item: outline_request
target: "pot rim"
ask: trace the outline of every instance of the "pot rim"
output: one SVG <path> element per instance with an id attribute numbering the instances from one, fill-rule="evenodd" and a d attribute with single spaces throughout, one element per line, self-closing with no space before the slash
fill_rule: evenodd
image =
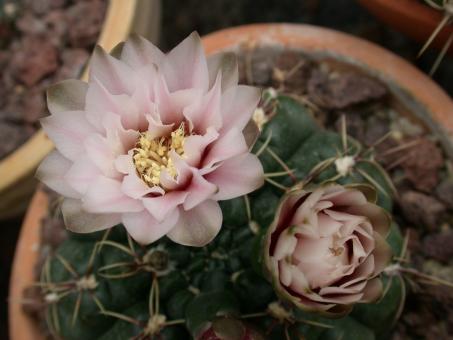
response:
<path id="1" fill-rule="evenodd" d="M 448 113 L 453 111 L 453 103 L 446 93 L 428 77 L 400 57 L 372 43 L 347 34 L 324 28 L 309 25 L 287 24 L 253 24 L 225 29 L 206 35 L 202 39 L 206 54 L 212 54 L 227 50 L 237 50 L 243 46 L 257 46 L 276 45 L 284 47 L 299 48 L 304 51 L 324 57 L 338 58 L 357 67 L 365 67 L 367 71 L 372 73 L 393 86 L 392 90 L 398 91 L 402 89 L 407 100 L 413 101 L 417 98 L 416 107 L 433 113 L 433 120 L 444 123 L 440 131 L 448 132 L 448 136 L 453 136 L 453 115 L 449 118 Z M 38 187 L 26 215 L 17 246 L 13 264 L 13 271 L 10 283 L 10 301 L 20 301 L 23 288 L 29 285 L 34 280 L 33 270 L 36 259 L 36 246 L 39 241 L 39 227 L 41 219 L 47 212 L 47 197 L 43 190 Z M 12 340 L 29 340 L 34 339 L 41 340 L 33 330 L 29 330 L 30 338 L 17 338 L 14 328 L 33 327 L 32 322 L 22 311 L 19 303 L 10 303 L 9 308 L 10 335 Z"/>

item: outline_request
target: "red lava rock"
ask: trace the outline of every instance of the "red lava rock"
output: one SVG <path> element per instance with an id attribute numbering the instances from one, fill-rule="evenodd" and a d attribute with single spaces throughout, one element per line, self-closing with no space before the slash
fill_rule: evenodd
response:
<path id="1" fill-rule="evenodd" d="M 46 39 L 42 37 L 34 36 L 26 36 L 20 42 L 18 47 L 14 52 L 10 64 L 13 74 L 22 82 L 29 87 L 33 86 L 39 81 L 56 70 L 58 67 L 58 52 L 55 46 Z"/>
<path id="2" fill-rule="evenodd" d="M 453 181 L 448 179 L 443 181 L 437 186 L 436 191 L 437 196 L 440 200 L 446 204 L 449 209 L 453 209 Z"/>
<path id="3" fill-rule="evenodd" d="M 8 114 L 3 116 L 6 121 L 21 123 L 33 124 L 46 114 L 45 92 L 42 87 L 38 86 L 28 89 L 26 89 L 21 86 L 17 86 L 14 91 L 14 94 L 8 97 L 8 102 L 5 110 Z"/>
<path id="4" fill-rule="evenodd" d="M 311 74 L 308 84 L 308 94 L 311 100 L 317 105 L 323 108 L 330 109 L 343 109 L 358 104 L 364 103 L 373 100 L 379 99 L 386 95 L 387 89 L 377 81 L 366 76 L 356 73 L 348 72 L 332 76 L 316 68 Z"/>
<path id="5" fill-rule="evenodd" d="M 64 7 L 67 2 L 67 0 L 26 0 L 25 5 L 32 10 L 35 14 L 40 15 L 44 14 L 53 9 L 60 8 Z"/>
<path id="6" fill-rule="evenodd" d="M 27 10 L 21 17 L 16 20 L 16 26 L 21 33 L 25 34 L 34 35 L 38 35 L 46 33 L 46 25 L 44 21 L 40 18 L 35 16 L 34 14 Z"/>
<path id="7" fill-rule="evenodd" d="M 37 123 L 41 117 L 43 117 L 47 111 L 46 108 L 45 95 L 45 91 L 39 88 L 35 88 L 32 90 L 28 91 L 24 99 L 23 118 L 26 123 L 33 124 Z"/>
<path id="8" fill-rule="evenodd" d="M 420 234 L 418 230 L 410 227 L 406 229 L 406 231 L 409 235 L 408 244 L 408 249 L 411 253 L 415 253 L 419 250 L 421 245 L 420 242 Z"/>
<path id="9" fill-rule="evenodd" d="M 438 225 L 446 210 L 445 205 L 440 202 L 435 198 L 416 191 L 406 191 L 400 196 L 399 204 L 406 219 L 415 225 L 431 230 L 437 229 Z"/>
<path id="10" fill-rule="evenodd" d="M 28 131 L 21 126 L 13 123 L 5 122 L 0 121 L 0 134 L 2 141 L 0 144 L 0 160 L 6 156 L 26 141 L 29 136 Z"/>
<path id="11" fill-rule="evenodd" d="M 434 142 L 425 138 L 421 138 L 418 143 L 411 148 L 405 151 L 401 157 L 405 157 L 405 159 L 401 166 L 405 172 L 406 178 L 413 184 L 416 189 L 429 193 L 435 188 L 439 180 L 439 171 L 444 163 L 442 152 Z"/>
<path id="12" fill-rule="evenodd" d="M 435 260 L 446 263 L 453 257 L 453 232 L 451 231 L 435 234 L 431 234 L 427 236 L 423 239 L 422 246 L 423 253 L 427 256 Z"/>
<path id="13" fill-rule="evenodd" d="M 89 59 L 90 55 L 85 49 L 76 48 L 74 49 L 68 49 L 63 51 L 62 56 L 62 65 L 57 72 L 55 79 L 57 81 L 72 78 L 78 78 L 81 74 L 85 65 Z"/>
<path id="14" fill-rule="evenodd" d="M 46 34 L 53 44 L 57 45 L 61 45 L 66 37 L 68 30 L 67 18 L 66 13 L 62 10 L 58 9 L 50 12 L 43 18 L 44 23 L 46 27 Z"/>
<path id="15" fill-rule="evenodd" d="M 105 5 L 102 1 L 94 0 L 87 2 L 79 2 L 70 7 L 66 12 L 68 19 L 68 27 L 70 28 L 68 32 L 69 43 L 75 47 L 88 47 L 92 46 L 96 43 L 104 15 L 104 9 Z"/>

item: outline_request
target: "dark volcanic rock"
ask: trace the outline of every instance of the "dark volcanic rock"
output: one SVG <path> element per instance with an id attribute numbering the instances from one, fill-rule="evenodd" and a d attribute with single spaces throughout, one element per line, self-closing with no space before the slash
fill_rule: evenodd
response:
<path id="1" fill-rule="evenodd" d="M 308 93 L 311 100 L 320 107 L 328 109 L 343 109 L 355 105 L 382 98 L 387 92 L 386 88 L 376 80 L 370 78 L 356 73 L 349 72 L 331 76 L 320 70 L 314 70 L 311 74 L 308 84 Z"/>
<path id="2" fill-rule="evenodd" d="M 433 197 L 415 191 L 407 191 L 401 195 L 399 203 L 406 219 L 415 225 L 425 228 L 429 230 L 433 230 L 437 228 L 439 222 L 443 216 L 446 210 L 446 206 Z"/>

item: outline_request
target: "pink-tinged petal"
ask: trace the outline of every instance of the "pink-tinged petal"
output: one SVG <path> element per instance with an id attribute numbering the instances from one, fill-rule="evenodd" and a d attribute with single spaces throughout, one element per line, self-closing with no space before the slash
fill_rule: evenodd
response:
<path id="1" fill-rule="evenodd" d="M 383 291 L 383 286 L 382 282 L 379 278 L 375 278 L 373 279 L 368 281 L 366 286 L 363 291 L 364 294 L 360 302 L 369 303 L 377 301 L 382 295 Z"/>
<path id="2" fill-rule="evenodd" d="M 373 274 L 375 266 L 374 258 L 375 257 L 371 255 L 366 258 L 355 270 L 352 274 L 347 277 L 347 281 L 345 278 L 345 283 L 342 284 L 341 287 L 348 287 L 362 281 L 369 279 Z"/>
<path id="3" fill-rule="evenodd" d="M 350 206 L 345 210 L 349 213 L 367 217 L 370 221 L 373 226 L 374 230 L 378 232 L 381 236 L 386 237 L 390 229 L 391 223 L 391 218 L 387 212 L 383 209 L 375 204 L 370 203 L 366 203 L 366 204 L 358 206 Z"/>
<path id="4" fill-rule="evenodd" d="M 230 199 L 247 194 L 257 189 L 263 185 L 264 181 L 264 173 L 262 165 L 255 155 L 247 153 L 243 155 L 237 156 L 228 160 L 223 162 L 219 168 L 205 176 L 206 180 L 218 186 L 219 192 L 212 198 L 216 200 L 225 200 Z"/>
<path id="5" fill-rule="evenodd" d="M 220 73 L 212 89 L 197 102 L 195 102 L 183 110 L 184 117 L 189 121 L 190 127 L 190 131 L 200 134 L 204 134 L 209 127 L 213 127 L 218 131 L 222 125 L 221 104 L 221 76 Z"/>
<path id="6" fill-rule="evenodd" d="M 179 218 L 179 212 L 176 210 L 163 221 L 159 222 L 146 210 L 136 213 L 126 213 L 122 214 L 122 222 L 128 232 L 135 241 L 141 244 L 146 245 L 156 241 L 168 233 L 175 225 Z"/>
<path id="7" fill-rule="evenodd" d="M 332 295 L 323 295 L 326 294 L 323 290 L 326 290 L 336 288 L 334 287 L 327 287 L 329 288 L 325 288 L 321 289 L 322 293 L 321 292 L 319 293 L 320 297 L 319 302 L 329 303 L 342 304 L 350 304 L 358 302 L 362 298 L 364 294 L 363 293 L 347 294 L 343 291 L 339 290 L 336 294 L 332 293 Z M 317 301 L 319 300 L 315 299 L 313 300 Z"/>
<path id="8" fill-rule="evenodd" d="M 115 160 L 117 156 L 111 149 L 106 138 L 98 134 L 93 134 L 84 140 L 85 149 L 87 155 L 90 159 L 101 171 L 105 176 L 113 178 L 119 178 L 119 174 L 115 166 Z"/>
<path id="9" fill-rule="evenodd" d="M 102 176 L 99 176 L 91 185 L 88 190 L 83 199 L 83 210 L 93 213 L 112 213 L 135 212 L 143 211 L 144 207 L 141 201 L 127 197 L 121 189 L 121 182 Z"/>
<path id="10" fill-rule="evenodd" d="M 178 205 L 182 204 L 187 196 L 187 192 L 182 192 L 175 191 L 166 193 L 161 196 L 154 197 L 148 198 L 143 199 L 143 203 L 145 207 L 153 216 L 156 220 L 161 221 L 165 219 L 170 215 L 173 214 Z"/>
<path id="11" fill-rule="evenodd" d="M 206 156 L 203 161 L 203 167 L 211 167 L 217 163 L 247 152 L 248 148 L 243 135 L 241 131 L 237 130 L 236 128 L 232 128 L 224 135 L 212 144 L 207 155 Z"/>
<path id="12" fill-rule="evenodd" d="M 192 88 L 177 91 L 170 93 L 163 75 L 158 71 L 154 85 L 154 100 L 158 107 L 158 113 L 163 123 L 165 124 L 180 123 L 183 119 L 183 112 L 184 108 L 200 101 L 204 92 L 200 89 Z"/>
<path id="13" fill-rule="evenodd" d="M 277 260 L 282 260 L 288 256 L 292 257 L 295 250 L 298 242 L 293 229 L 290 227 L 282 232 L 279 237 L 274 251 L 273 257 Z"/>
<path id="14" fill-rule="evenodd" d="M 161 185 L 168 191 L 174 191 L 181 188 L 182 189 L 188 185 L 189 181 L 192 177 L 193 172 L 189 165 L 175 152 L 171 150 L 170 157 L 176 170 L 177 175 L 175 179 L 170 175 L 166 169 L 161 170 L 160 181 Z"/>
<path id="15" fill-rule="evenodd" d="M 139 178 L 135 172 L 124 177 L 121 186 L 122 191 L 128 196 L 132 198 L 137 199 L 141 198 L 151 193 L 162 195 L 165 193 L 163 189 L 157 186 L 151 187 L 145 184 L 145 182 Z"/>
<path id="16" fill-rule="evenodd" d="M 41 124 L 44 130 L 51 140 L 55 143 L 56 147 L 62 154 L 62 155 L 71 160 L 74 160 L 84 153 L 83 141 L 91 134 L 95 132 L 94 128 L 85 118 L 84 112 L 80 111 L 67 111 L 41 119 Z"/>
<path id="17" fill-rule="evenodd" d="M 221 105 L 222 119 L 223 123 L 222 130 L 227 131 L 233 127 L 235 127 L 241 131 L 243 130 L 251 118 L 256 108 L 261 97 L 261 90 L 251 86 L 240 85 L 238 86 L 232 87 L 225 91 L 222 96 Z"/>
<path id="18" fill-rule="evenodd" d="M 331 236 L 335 233 L 339 231 L 342 225 L 341 223 L 333 219 L 329 216 L 323 213 L 319 213 L 318 216 L 318 220 L 319 236 L 324 237 Z"/>
<path id="19" fill-rule="evenodd" d="M 97 214 L 89 213 L 83 210 L 81 201 L 73 199 L 64 199 L 62 206 L 62 214 L 66 228 L 74 232 L 81 233 L 89 233 L 98 231 L 113 227 L 114 226 L 121 223 L 121 215 L 116 213 L 110 214 Z"/>
<path id="20" fill-rule="evenodd" d="M 190 210 L 199 204 L 204 201 L 212 198 L 212 197 L 218 190 L 217 186 L 211 183 L 202 177 L 198 171 L 194 171 L 192 179 L 190 186 L 186 190 L 187 194 L 187 198 L 185 200 L 183 205 L 185 210 Z"/>
<path id="21" fill-rule="evenodd" d="M 201 159 L 207 147 L 217 139 L 219 135 L 217 131 L 212 128 L 208 128 L 204 135 L 191 135 L 186 138 L 184 142 L 184 159 L 190 166 L 199 167 Z"/>
<path id="22" fill-rule="evenodd" d="M 114 155 L 118 155 L 125 154 L 126 152 L 134 147 L 139 136 L 139 132 L 131 129 L 125 130 L 122 125 L 120 115 L 109 113 L 104 116 L 103 123 L 106 133 L 106 139 L 110 149 Z"/>
<path id="23" fill-rule="evenodd" d="M 85 108 L 85 100 L 88 87 L 87 83 L 81 81 L 72 79 L 63 81 L 49 87 L 47 91 L 47 103 L 49 111 L 53 114 L 57 114 L 61 112 L 70 111 L 83 111 Z"/>
<path id="24" fill-rule="evenodd" d="M 133 151 L 129 150 L 127 155 L 119 155 L 114 161 L 114 166 L 117 171 L 123 174 L 131 174 L 136 173 L 136 169 L 132 159 Z"/>
<path id="25" fill-rule="evenodd" d="M 238 67 L 237 58 L 235 54 L 231 52 L 220 52 L 222 53 L 217 53 L 208 57 L 207 62 L 209 74 L 209 88 L 211 88 L 215 83 L 218 73 L 221 72 L 222 76 L 222 83 L 221 85 L 223 93 L 227 89 L 238 84 Z"/>
<path id="26" fill-rule="evenodd" d="M 62 195 L 67 197 L 76 198 L 80 197 L 79 193 L 73 189 L 65 179 L 65 175 L 70 169 L 72 164 L 69 160 L 64 157 L 57 151 L 53 151 L 47 156 L 37 169 L 36 176 L 39 180 L 46 184 L 48 187 Z"/>
<path id="27" fill-rule="evenodd" d="M 374 274 L 376 275 L 382 272 L 385 268 L 390 262 L 392 258 L 392 249 L 383 237 L 378 233 L 374 231 L 375 247 L 373 254 L 375 263 Z"/>
<path id="28" fill-rule="evenodd" d="M 180 210 L 180 217 L 175 226 L 167 235 L 172 241 L 183 245 L 201 247 L 213 240 L 220 230 L 222 222 L 222 212 L 217 202 L 210 200 L 204 202 L 193 209 L 188 211 Z"/>
<path id="29" fill-rule="evenodd" d="M 205 91 L 208 89 L 209 81 L 207 62 L 204 53 L 200 37 L 196 32 L 194 32 L 167 54 L 162 66 L 168 86 L 171 92 L 183 89 L 192 88 L 199 88 Z"/>
<path id="30" fill-rule="evenodd" d="M 135 88 L 133 72 L 133 69 L 123 62 L 106 53 L 100 46 L 96 46 L 93 53 L 90 63 L 90 82 L 94 79 L 96 79 L 106 87 L 111 94 L 131 94 Z"/>
<path id="31" fill-rule="evenodd" d="M 341 206 L 362 205 L 367 203 L 367 199 L 363 193 L 357 190 L 351 189 L 353 190 L 343 190 L 339 192 L 336 192 L 329 194 L 323 196 L 323 200 L 328 200 L 332 202 L 336 206 Z"/>
<path id="32" fill-rule="evenodd" d="M 296 292 L 303 295 L 310 291 L 310 286 L 308 281 L 304 274 L 297 266 L 292 265 L 290 266 L 291 274 L 292 278 L 290 288 Z"/>
<path id="33" fill-rule="evenodd" d="M 158 116 L 152 115 L 150 114 L 145 116 L 148 122 L 148 137 L 151 139 L 160 138 L 160 137 L 169 135 L 173 130 L 174 128 L 174 124 L 163 124 Z"/>
<path id="34" fill-rule="evenodd" d="M 72 188 L 82 195 L 84 195 L 88 189 L 90 185 L 98 176 L 102 175 L 101 171 L 98 168 L 86 155 L 81 155 L 72 165 L 65 175 L 65 179 L 69 184 Z"/>
<path id="35" fill-rule="evenodd" d="M 141 110 L 138 103 L 133 100 L 129 95 L 123 94 L 113 94 L 109 92 L 105 85 L 101 83 L 98 79 L 94 78 L 91 82 L 86 97 L 86 114 L 87 120 L 101 132 L 105 131 L 103 124 L 104 116 L 108 113 L 114 113 L 120 116 L 122 124 L 125 129 L 132 129 L 137 130 L 146 120 L 143 114 L 146 113 Z"/>
<path id="36" fill-rule="evenodd" d="M 292 269 L 291 269 L 293 265 L 285 261 L 278 261 L 278 266 L 280 283 L 285 286 L 289 287 L 291 285 L 292 279 Z"/>
<path id="37" fill-rule="evenodd" d="M 133 34 L 125 43 L 121 55 L 121 60 L 133 68 L 138 68 L 145 65 L 152 64 L 159 66 L 162 62 L 165 56 L 163 52 L 147 40 L 135 34 Z"/>

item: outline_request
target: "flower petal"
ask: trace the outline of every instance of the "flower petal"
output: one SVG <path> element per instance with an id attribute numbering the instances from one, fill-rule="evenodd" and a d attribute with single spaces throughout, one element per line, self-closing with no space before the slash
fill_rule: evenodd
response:
<path id="1" fill-rule="evenodd" d="M 142 37 L 136 34 L 132 34 L 127 40 L 124 45 L 121 55 L 121 60 L 133 68 L 138 68 L 145 65 L 152 64 L 159 66 L 162 62 L 165 57 L 164 53 L 150 42 Z"/>
<path id="2" fill-rule="evenodd" d="M 373 279 L 368 281 L 366 286 L 363 290 L 364 294 L 360 302 L 369 303 L 377 301 L 382 295 L 383 291 L 383 286 L 382 282 L 379 278 L 375 278 Z"/>
<path id="3" fill-rule="evenodd" d="M 206 156 L 203 161 L 203 167 L 207 167 L 209 168 L 213 166 L 217 163 L 248 152 L 248 147 L 243 136 L 242 132 L 235 128 L 232 128 L 224 135 L 212 144 Z"/>
<path id="4" fill-rule="evenodd" d="M 202 202 L 211 198 L 213 194 L 217 192 L 217 186 L 211 183 L 202 177 L 198 171 L 194 171 L 192 179 L 190 186 L 186 190 L 187 194 L 188 194 L 185 200 L 183 205 L 185 210 L 190 210 Z"/>
<path id="5" fill-rule="evenodd" d="M 238 67 L 237 58 L 235 53 L 229 52 L 221 52 L 212 55 L 208 57 L 207 62 L 208 69 L 209 73 L 209 89 L 214 85 L 219 72 L 221 72 L 222 76 L 222 80 L 221 87 L 223 92 L 227 89 L 238 84 Z"/>
<path id="6" fill-rule="evenodd" d="M 209 82 L 209 78 L 206 58 L 205 57 L 201 40 L 198 33 L 194 32 L 172 50 L 167 55 L 163 63 L 163 69 L 167 82 L 169 88 L 171 92 L 183 89 L 192 88 L 199 88 L 205 91 L 208 89 Z"/>
<path id="7" fill-rule="evenodd" d="M 211 241 L 217 235 L 220 230 L 222 222 L 222 212 L 217 202 L 209 200 L 195 207 L 194 209 L 187 211 L 180 210 L 180 217 L 175 226 L 167 235 L 172 241 L 183 245 L 200 247 L 205 245 Z"/>
<path id="8" fill-rule="evenodd" d="M 191 135 L 186 138 L 184 142 L 184 160 L 190 165 L 195 167 L 199 167 L 202 156 L 205 152 L 206 148 L 217 139 L 219 135 L 217 131 L 212 128 L 208 128 L 204 135 Z"/>
<path id="9" fill-rule="evenodd" d="M 97 131 L 94 128 L 86 119 L 83 111 L 66 111 L 43 118 L 40 122 L 45 132 L 54 143 L 57 149 L 67 158 L 71 160 L 74 160 L 84 153 L 83 141 L 91 134 Z"/>
<path id="10" fill-rule="evenodd" d="M 223 125 L 221 130 L 226 131 L 235 126 L 238 130 L 242 131 L 252 117 L 253 113 L 256 108 L 261 97 L 261 90 L 255 87 L 242 85 L 231 87 L 223 93 L 221 101 L 221 108 Z"/>
<path id="11" fill-rule="evenodd" d="M 210 91 L 197 102 L 195 102 L 183 110 L 183 115 L 189 122 L 191 131 L 200 134 L 204 134 L 209 127 L 213 127 L 218 131 L 222 125 L 221 104 L 221 75 L 219 74 L 215 84 Z"/>
<path id="12" fill-rule="evenodd" d="M 382 236 L 378 233 L 374 231 L 375 247 L 373 254 L 375 263 L 374 274 L 376 275 L 382 272 L 385 268 L 390 263 L 392 256 L 392 250 L 390 246 Z"/>
<path id="13" fill-rule="evenodd" d="M 121 182 L 103 176 L 99 176 L 91 185 L 83 199 L 83 210 L 93 213 L 111 213 L 134 212 L 142 211 L 144 208 L 143 204 L 138 200 L 133 199 L 125 195 L 121 188 Z"/>
<path id="14" fill-rule="evenodd" d="M 41 181 L 45 183 L 48 187 L 62 195 L 67 197 L 76 198 L 80 197 L 79 193 L 71 187 L 65 179 L 65 175 L 70 169 L 72 164 L 69 160 L 64 157 L 57 151 L 52 151 L 43 161 L 38 168 L 36 173 L 36 177 Z"/>
<path id="15" fill-rule="evenodd" d="M 119 173 L 116 169 L 115 162 L 117 156 L 111 149 L 106 138 L 98 134 L 93 134 L 84 140 L 85 147 L 87 155 L 90 159 L 101 171 L 104 175 L 111 178 L 115 178 L 119 177 Z"/>
<path id="16" fill-rule="evenodd" d="M 83 210 L 81 201 L 73 199 L 64 199 L 62 206 L 62 214 L 66 228 L 74 232 L 81 233 L 91 233 L 109 228 L 121 223 L 121 215 L 116 213 L 110 214 L 97 214 L 89 213 Z"/>
<path id="17" fill-rule="evenodd" d="M 90 84 L 94 78 L 96 79 L 106 87 L 111 94 L 132 94 L 135 87 L 134 83 L 133 70 L 128 65 L 105 52 L 100 46 L 96 46 L 93 53 L 90 63 Z"/>
<path id="18" fill-rule="evenodd" d="M 219 168 L 205 176 L 206 180 L 218 186 L 219 192 L 212 198 L 216 200 L 225 200 L 237 197 L 251 192 L 262 186 L 264 182 L 264 173 L 262 165 L 255 155 L 248 153 L 246 154 L 240 155 L 223 162 Z"/>
<path id="19" fill-rule="evenodd" d="M 98 176 L 102 175 L 101 171 L 98 168 L 91 160 L 87 155 L 81 155 L 72 165 L 65 175 L 65 179 L 74 190 L 83 195 L 85 194 L 88 189 L 90 185 Z"/>
<path id="20" fill-rule="evenodd" d="M 85 106 L 85 100 L 88 87 L 88 84 L 82 81 L 72 79 L 63 81 L 49 87 L 47 91 L 47 103 L 49 111 L 53 114 L 57 114 L 61 112 L 70 111 L 79 111 L 84 110 Z"/>
<path id="21" fill-rule="evenodd" d="M 122 222 L 128 232 L 134 240 L 141 244 L 146 245 L 158 240 L 169 232 L 175 225 L 179 218 L 179 213 L 177 209 L 163 221 L 159 222 L 146 210 L 136 213 L 126 213 L 122 214 Z"/>
<path id="22" fill-rule="evenodd" d="M 182 204 L 187 196 L 187 192 L 180 192 L 175 191 L 166 193 L 161 196 L 143 199 L 143 203 L 145 207 L 153 216 L 157 221 L 161 221 L 165 219 L 168 215 L 173 214 L 178 205 Z"/>
<path id="23" fill-rule="evenodd" d="M 139 178 L 135 172 L 134 172 L 124 177 L 121 186 L 121 190 L 128 196 L 132 198 L 137 199 L 141 198 L 151 193 L 155 193 L 161 195 L 165 193 L 163 189 L 157 186 L 151 187 L 147 185 Z"/>

